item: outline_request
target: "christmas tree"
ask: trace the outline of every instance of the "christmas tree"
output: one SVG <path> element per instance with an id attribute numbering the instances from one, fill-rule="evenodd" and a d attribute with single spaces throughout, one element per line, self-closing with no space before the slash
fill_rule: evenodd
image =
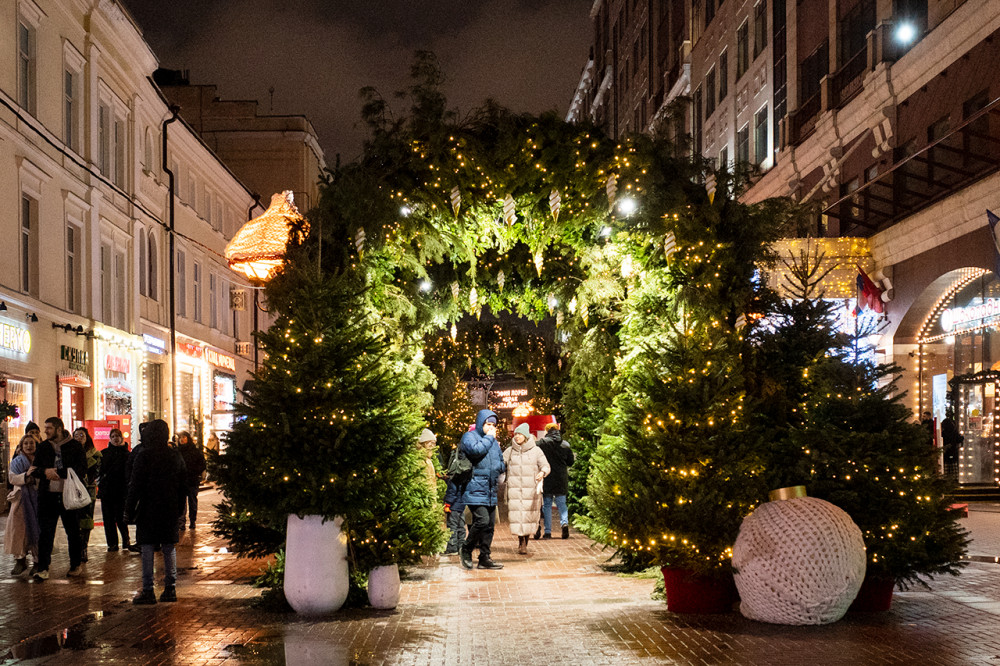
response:
<path id="1" fill-rule="evenodd" d="M 443 537 L 432 488 L 428 486 L 415 443 L 422 424 L 410 398 L 411 385 L 396 371 L 388 342 L 373 332 L 375 328 L 362 289 L 351 272 L 318 275 L 316 267 L 304 262 L 286 264 L 283 272 L 269 286 L 268 305 L 277 318 L 271 328 L 259 336 L 264 361 L 255 376 L 255 387 L 240 410 L 224 454 L 217 457 L 213 471 L 225 498 L 216 527 L 238 554 L 259 555 L 280 549 L 288 514 L 345 517 L 344 528 L 350 539 L 349 558 L 353 571 L 365 573 L 374 565 L 411 562 L 437 550 Z"/>

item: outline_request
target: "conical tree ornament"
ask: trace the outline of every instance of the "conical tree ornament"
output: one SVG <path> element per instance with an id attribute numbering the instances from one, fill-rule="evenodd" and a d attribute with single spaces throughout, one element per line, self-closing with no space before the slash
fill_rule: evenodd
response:
<path id="1" fill-rule="evenodd" d="M 509 225 L 513 225 L 517 219 L 515 208 L 515 203 L 513 197 L 508 193 L 504 199 L 503 208 L 504 220 Z"/>
<path id="2" fill-rule="evenodd" d="M 477 290 L 475 286 L 473 286 L 470 291 L 470 295 L 469 296 L 470 300 L 470 304 L 473 309 L 475 309 L 478 303 L 478 294 Z"/>
<path id="3" fill-rule="evenodd" d="M 577 301 L 575 295 L 570 301 L 568 304 L 568 307 L 571 314 L 575 314 L 577 305 Z"/>
<path id="4" fill-rule="evenodd" d="M 457 217 L 459 213 L 461 205 L 461 193 L 458 186 L 454 186 L 451 191 L 450 195 L 450 199 L 454 214 Z"/>
<path id="5" fill-rule="evenodd" d="M 557 222 L 561 206 L 561 197 L 559 192 L 555 189 L 550 191 L 549 200 L 550 210 L 553 216 L 554 221 Z"/>
<path id="6" fill-rule="evenodd" d="M 544 257 L 543 253 L 540 249 L 539 251 L 535 253 L 533 258 L 537 273 L 540 277 L 543 267 L 544 261 Z"/>
<path id="7" fill-rule="evenodd" d="M 355 238 L 355 243 L 358 253 L 362 252 L 365 244 L 366 238 L 366 234 L 363 227 L 359 227 L 356 233 Z"/>
<path id="8" fill-rule="evenodd" d="M 454 324 L 452 324 L 450 332 L 453 341 L 457 341 L 457 326 Z"/>
<path id="9" fill-rule="evenodd" d="M 674 233 L 671 231 L 666 234 L 664 241 L 664 246 L 665 256 L 668 258 L 673 255 L 676 251 L 676 238 Z"/>
<path id="10" fill-rule="evenodd" d="M 556 325 L 557 327 L 561 327 L 563 323 L 563 313 L 564 312 L 560 311 L 556 313 Z"/>
<path id="11" fill-rule="evenodd" d="M 505 274 L 503 270 L 499 270 L 497 277 L 497 282 L 499 290 L 503 291 L 505 280 Z"/>
<path id="12" fill-rule="evenodd" d="M 617 191 L 617 183 L 615 174 L 611 174 L 607 180 L 606 189 L 608 199 L 609 203 L 609 206 L 613 206 L 616 197 Z"/>
<path id="13" fill-rule="evenodd" d="M 453 282 L 451 285 L 451 289 L 453 296 L 457 301 L 458 297 L 459 299 L 460 289 L 458 282 Z"/>

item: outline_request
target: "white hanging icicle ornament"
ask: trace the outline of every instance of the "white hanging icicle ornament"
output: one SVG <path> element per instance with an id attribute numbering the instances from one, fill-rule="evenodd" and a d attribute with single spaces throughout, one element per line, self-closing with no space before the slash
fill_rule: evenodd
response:
<path id="1" fill-rule="evenodd" d="M 540 250 L 535 253 L 533 258 L 537 273 L 540 277 L 543 267 L 544 261 L 544 257 L 543 252 Z"/>
<path id="2" fill-rule="evenodd" d="M 499 270 L 497 277 L 497 281 L 499 290 L 503 291 L 505 280 L 505 274 L 503 270 Z"/>
<path id="3" fill-rule="evenodd" d="M 356 233 L 355 238 L 355 243 L 358 253 L 362 252 L 366 239 L 366 235 L 363 227 L 359 227 Z"/>
<path id="4" fill-rule="evenodd" d="M 477 290 L 475 286 L 473 286 L 470 291 L 470 295 L 469 296 L 470 300 L 470 304 L 473 309 L 475 309 L 478 303 L 478 294 Z"/>
<path id="5" fill-rule="evenodd" d="M 450 330 L 451 337 L 453 341 L 457 341 L 457 326 L 453 323 Z"/>
<path id="6" fill-rule="evenodd" d="M 460 288 L 458 282 L 453 282 L 451 285 L 451 289 L 454 299 L 458 300 L 460 292 Z"/>
<path id="7" fill-rule="evenodd" d="M 557 222 L 561 206 L 561 196 L 558 190 L 554 189 L 550 191 L 549 200 L 550 210 L 553 216 L 554 221 Z"/>
<path id="8" fill-rule="evenodd" d="M 458 186 L 454 186 L 451 191 L 450 195 L 450 199 L 453 210 L 455 216 L 458 217 L 461 205 L 461 193 Z"/>
<path id="9" fill-rule="evenodd" d="M 504 221 L 509 225 L 513 225 L 517 221 L 517 217 L 515 209 L 515 203 L 512 195 L 508 193 L 504 199 L 503 208 Z"/>
<path id="10" fill-rule="evenodd" d="M 674 232 L 670 230 L 666 235 L 664 239 L 664 246 L 665 256 L 668 258 L 672 256 L 676 251 L 676 238 Z"/>
<path id="11" fill-rule="evenodd" d="M 606 191 L 609 203 L 609 207 L 614 205 L 617 192 L 617 183 L 615 174 L 611 174 L 607 180 Z"/>

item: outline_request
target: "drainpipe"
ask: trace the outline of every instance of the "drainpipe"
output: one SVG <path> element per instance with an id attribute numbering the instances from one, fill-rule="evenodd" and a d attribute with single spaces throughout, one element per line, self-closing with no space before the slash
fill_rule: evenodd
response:
<path id="1" fill-rule="evenodd" d="M 180 106 L 171 104 L 169 108 L 171 116 L 162 123 L 162 167 L 168 178 L 168 228 L 169 276 L 168 280 L 169 288 L 170 365 L 171 409 L 171 420 L 172 432 L 176 433 L 177 425 L 178 404 L 176 374 L 176 319 L 175 296 L 175 194 L 176 188 L 175 175 L 169 167 L 168 156 L 168 126 L 177 120 L 180 110 Z"/>
<path id="2" fill-rule="evenodd" d="M 253 346 L 254 372 L 255 376 L 259 368 L 258 359 L 258 347 L 257 334 L 258 330 L 259 292 L 261 285 L 252 285 L 253 295 L 253 330 L 251 335 Z M 253 212 L 256 208 L 261 206 L 261 195 L 255 192 L 251 194 L 254 202 L 248 209 L 247 214 L 247 221 L 253 219 Z"/>

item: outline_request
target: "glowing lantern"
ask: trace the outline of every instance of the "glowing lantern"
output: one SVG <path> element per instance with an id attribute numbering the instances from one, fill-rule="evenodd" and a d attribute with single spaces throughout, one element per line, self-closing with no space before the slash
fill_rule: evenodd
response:
<path id="1" fill-rule="evenodd" d="M 231 268 L 244 273 L 252 280 L 267 281 L 282 264 L 290 236 L 292 224 L 303 222 L 303 233 L 308 232 L 308 226 L 294 204 L 292 190 L 273 195 L 268 209 L 261 215 L 247 222 L 235 235 L 225 250 L 225 256 Z"/>

